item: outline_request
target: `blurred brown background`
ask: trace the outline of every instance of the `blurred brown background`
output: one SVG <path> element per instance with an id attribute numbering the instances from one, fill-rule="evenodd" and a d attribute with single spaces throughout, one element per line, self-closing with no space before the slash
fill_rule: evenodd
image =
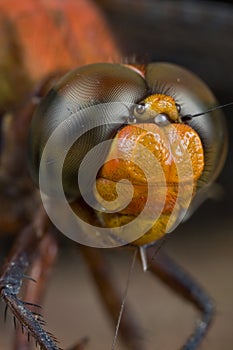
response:
<path id="1" fill-rule="evenodd" d="M 199 1 L 111 0 L 99 0 L 98 2 L 103 8 L 126 56 L 151 61 L 170 61 L 183 65 L 195 72 L 207 82 L 221 103 L 225 103 L 233 100 L 233 6 L 230 1 Z M 230 136 L 229 156 L 219 181 L 225 195 L 220 201 L 208 201 L 195 213 L 191 219 L 179 227 L 169 238 L 164 249 L 190 272 L 206 289 L 216 302 L 217 310 L 215 321 L 207 337 L 199 349 L 206 350 L 233 350 L 233 344 L 233 212 L 232 208 L 233 194 L 232 176 L 233 172 L 232 136 Z M 61 236 L 61 242 L 64 247 L 49 286 L 44 311 L 49 330 L 55 333 L 61 342 L 60 347 L 67 347 L 83 336 L 91 337 L 88 348 L 94 350 L 110 349 L 113 336 L 113 329 L 95 293 L 95 289 L 81 256 L 71 242 Z M 141 265 L 137 264 L 130 285 L 128 299 L 135 312 L 135 318 L 139 319 L 141 333 L 139 341 L 143 343 L 148 350 L 156 349 L 171 350 L 179 348 L 191 331 L 198 315 L 192 306 L 180 299 L 148 273 L 142 273 Z M 118 288 L 123 291 L 131 258 L 126 249 L 118 251 L 106 251 L 110 261 L 109 268 L 116 277 Z M 10 349 L 13 323 L 9 315 L 9 321 L 5 324 L 0 320 L 0 349 Z M 233 109 L 225 110 L 229 131 L 229 135 L 233 135 Z M 1 261 L 3 261 L 8 243 L 7 241 L 1 245 Z M 0 316 L 3 315 L 4 305 L 0 303 Z M 124 348 L 118 343 L 119 350 Z"/>

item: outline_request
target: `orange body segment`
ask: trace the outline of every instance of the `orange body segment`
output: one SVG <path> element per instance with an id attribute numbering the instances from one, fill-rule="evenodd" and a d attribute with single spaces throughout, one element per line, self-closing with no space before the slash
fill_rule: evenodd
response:
<path id="1" fill-rule="evenodd" d="M 65 1 L 53 0 L 48 1 L 44 0 L 24 0 L 22 1 L 12 0 L 0 1 L 0 70 L 2 74 L 0 88 L 0 110 L 2 105 L 8 105 L 12 108 L 12 103 L 15 104 L 29 92 L 35 83 L 54 72 L 60 71 L 65 72 L 76 67 L 90 63 L 101 62 L 111 62 L 118 59 L 120 55 L 111 33 L 104 17 L 96 5 L 91 0 L 67 0 Z"/>
<path id="2" fill-rule="evenodd" d="M 73 0 L 61 1 L 56 0 L 48 1 L 25 0 L 21 1 L 10 0 L 0 2 L 0 11 L 5 28 L 11 29 L 11 32 L 6 34 L 10 35 L 8 43 L 14 38 L 21 50 L 22 61 L 26 67 L 29 74 L 32 79 L 37 79 L 57 69 L 68 69 L 89 63 L 111 60 L 117 56 L 118 52 L 104 19 L 100 12 L 93 2 L 86 0 L 81 0 L 77 1 Z"/>

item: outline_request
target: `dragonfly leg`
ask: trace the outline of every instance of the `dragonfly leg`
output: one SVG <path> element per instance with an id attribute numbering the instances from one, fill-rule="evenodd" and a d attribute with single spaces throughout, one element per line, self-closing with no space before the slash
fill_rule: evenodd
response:
<path id="1" fill-rule="evenodd" d="M 34 222 L 23 230 L 19 235 L 13 246 L 12 251 L 0 277 L 0 295 L 6 304 L 6 307 L 10 309 L 14 317 L 14 324 L 20 326 L 21 331 L 26 333 L 28 338 L 33 337 L 38 345 L 45 350 L 59 350 L 54 336 L 44 330 L 44 321 L 38 310 L 39 306 L 35 304 L 34 299 L 40 299 L 43 293 L 44 287 L 44 283 L 48 276 L 48 272 L 56 255 L 56 244 L 53 237 L 47 231 L 48 220 L 42 209 Z M 44 268 L 44 271 L 39 271 L 38 280 L 34 288 L 30 284 L 25 291 L 25 296 L 29 297 L 29 300 L 24 301 L 18 296 L 24 280 L 33 280 L 27 273 L 29 266 L 36 267 L 36 264 L 40 269 Z M 16 336 L 20 343 L 15 346 L 15 349 L 24 349 L 25 340 Z M 52 252 L 50 257 L 45 257 L 45 254 L 48 249 Z"/>
<path id="2" fill-rule="evenodd" d="M 154 249 L 151 247 L 147 249 L 148 269 L 157 276 L 167 285 L 180 295 L 193 304 L 201 313 L 201 317 L 194 330 L 181 349 L 184 350 L 196 350 L 205 336 L 210 325 L 213 319 L 215 309 L 213 301 L 206 293 L 201 286 L 197 284 L 195 280 L 176 263 L 173 260 L 160 250 L 155 256 L 154 253 Z"/>
<path id="3" fill-rule="evenodd" d="M 108 267 L 108 263 L 106 259 L 100 249 L 86 247 L 81 245 L 80 248 L 90 270 L 92 276 L 94 280 L 103 303 L 115 325 L 117 323 L 122 302 L 122 297 L 116 290 L 116 286 L 109 271 Z M 143 337 L 140 336 L 140 331 L 138 326 L 132 316 L 127 305 L 127 312 L 123 313 L 121 321 L 119 330 L 121 338 L 126 345 L 127 349 L 134 350 L 141 350 L 143 347 L 141 341 Z"/>

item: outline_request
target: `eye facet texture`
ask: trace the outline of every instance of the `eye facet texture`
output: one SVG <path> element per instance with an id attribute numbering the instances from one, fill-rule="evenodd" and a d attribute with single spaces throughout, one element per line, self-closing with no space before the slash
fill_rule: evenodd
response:
<path id="1" fill-rule="evenodd" d="M 63 168 L 63 185 L 66 196 L 72 200 L 80 195 L 77 183 L 78 170 L 83 159 L 89 150 L 100 143 L 113 137 L 121 126 L 126 123 L 126 119 L 130 104 L 135 104 L 139 103 L 152 94 L 163 94 L 171 96 L 179 106 L 181 115 L 192 114 L 203 112 L 216 105 L 217 103 L 212 93 L 203 81 L 195 75 L 182 67 L 172 64 L 159 62 L 148 64 L 145 68 L 145 77 L 132 67 L 119 64 L 101 63 L 84 66 L 71 71 L 60 80 L 42 101 L 33 118 L 29 140 L 29 162 L 32 175 L 38 184 L 40 162 L 43 150 L 49 138 L 58 126 L 63 122 L 63 133 L 58 141 L 58 146 L 48 155 L 48 163 L 53 164 L 56 172 L 56 162 L 59 157 L 59 151 L 76 131 L 85 127 L 86 132 L 78 138 L 69 150 Z M 227 144 L 225 121 L 221 111 L 217 110 L 205 115 L 195 118 L 188 123 L 199 135 L 203 144 L 205 163 L 204 171 L 198 182 L 199 186 L 213 181 L 219 173 L 225 160 Z M 99 161 L 103 160 L 107 153 L 103 150 L 102 154 L 97 154 L 96 158 L 100 157 Z M 95 120 L 101 120 L 102 126 L 95 126 Z M 118 109 L 119 104 L 123 108 L 121 114 Z"/>

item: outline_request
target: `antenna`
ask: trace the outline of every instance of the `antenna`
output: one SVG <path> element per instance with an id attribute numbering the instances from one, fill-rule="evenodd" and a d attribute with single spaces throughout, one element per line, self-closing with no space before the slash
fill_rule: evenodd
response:
<path id="1" fill-rule="evenodd" d="M 117 338 L 119 330 L 120 324 L 125 306 L 126 300 L 127 295 L 130 281 L 135 263 L 136 258 L 138 251 L 136 248 L 134 251 L 133 257 L 128 274 L 128 276 L 125 291 L 123 297 L 119 314 L 114 337 L 112 345 L 111 350 L 115 350 Z"/>
<path id="2" fill-rule="evenodd" d="M 193 120 L 191 119 L 205 114 L 206 114 L 215 110 L 220 109 L 227 107 L 231 105 L 233 105 L 233 102 L 232 102 L 222 105 L 214 107 L 206 111 L 199 113 L 193 115 L 189 114 L 186 115 L 181 117 L 181 120 L 184 121 L 188 121 Z"/>

